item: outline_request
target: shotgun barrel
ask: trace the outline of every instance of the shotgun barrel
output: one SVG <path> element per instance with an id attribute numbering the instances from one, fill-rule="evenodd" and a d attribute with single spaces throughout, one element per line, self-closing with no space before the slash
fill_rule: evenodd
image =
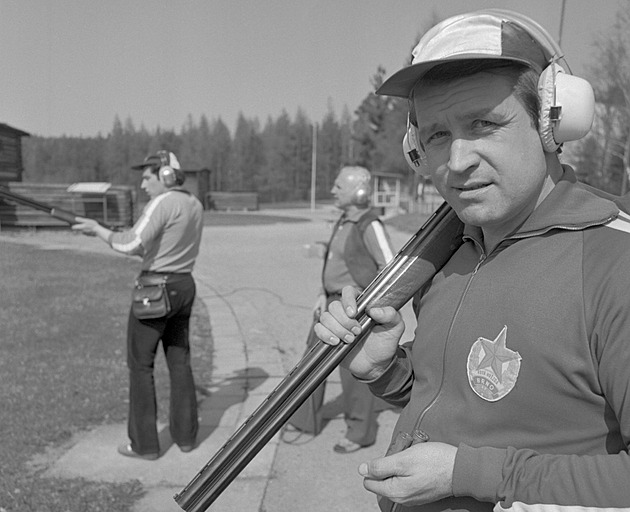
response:
<path id="1" fill-rule="evenodd" d="M 354 346 L 342 343 L 334 346 L 319 342 L 309 351 L 227 441 L 194 478 L 174 498 L 178 505 L 187 512 L 203 512 L 211 505 L 308 397 L 335 369 Z M 392 306 L 398 310 L 411 299 L 415 293 L 437 273 L 462 243 L 463 225 L 450 206 L 443 203 L 363 292 L 357 297 L 358 319 L 362 329 L 355 342 L 360 342 L 372 329 L 372 321 L 365 312 L 373 307 Z"/>
<path id="2" fill-rule="evenodd" d="M 70 211 L 51 205 L 41 202 L 35 200 L 8 190 L 4 187 L 0 187 L 0 198 L 5 198 L 17 203 L 48 213 L 52 217 L 59 219 L 71 225 L 79 223 L 76 214 Z M 105 226 L 109 229 L 116 230 L 116 227 Z"/>
<path id="3" fill-rule="evenodd" d="M 69 223 L 70 225 L 77 224 L 76 215 L 69 211 L 50 205 L 32 199 L 10 191 L 0 187 L 0 197 L 4 197 L 14 202 L 45 212 L 54 217 Z"/>

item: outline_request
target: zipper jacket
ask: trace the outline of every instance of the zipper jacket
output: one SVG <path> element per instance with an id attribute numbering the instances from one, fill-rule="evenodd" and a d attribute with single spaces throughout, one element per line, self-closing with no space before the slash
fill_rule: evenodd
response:
<path id="1" fill-rule="evenodd" d="M 403 346 L 385 374 L 369 384 L 375 394 L 403 408 L 394 433 L 411 432 L 419 426 L 432 440 L 458 446 L 453 476 L 453 497 L 423 506 L 404 508 L 415 511 L 588 510 L 630 508 L 630 265 L 630 220 L 613 202 L 600 197 L 576 181 L 572 171 L 565 167 L 564 177 L 516 233 L 503 240 L 489 255 L 484 253 L 480 229 L 466 226 L 463 244 L 414 302 L 419 319 L 414 342 Z M 380 497 L 381 510 L 389 510 L 392 502 Z"/>

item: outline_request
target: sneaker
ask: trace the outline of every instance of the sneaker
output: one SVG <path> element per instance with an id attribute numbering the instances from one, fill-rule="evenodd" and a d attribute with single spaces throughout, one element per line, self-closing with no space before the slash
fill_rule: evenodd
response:
<path id="1" fill-rule="evenodd" d="M 284 443 L 292 445 L 299 445 L 307 443 L 315 437 L 311 434 L 309 434 L 304 432 L 294 426 L 290 424 L 285 424 L 280 434 L 280 438 Z"/>
<path id="2" fill-rule="evenodd" d="M 131 444 L 127 443 L 129 444 L 124 444 L 119 446 L 117 450 L 119 454 L 127 457 L 136 458 L 147 460 L 155 460 L 159 458 L 159 454 L 140 454 L 136 452 L 132 449 Z"/>
<path id="3" fill-rule="evenodd" d="M 338 443 L 334 445 L 333 450 L 334 452 L 342 454 L 347 454 L 355 452 L 363 448 L 365 448 L 372 445 L 362 445 L 354 442 L 346 438 L 342 438 Z"/>

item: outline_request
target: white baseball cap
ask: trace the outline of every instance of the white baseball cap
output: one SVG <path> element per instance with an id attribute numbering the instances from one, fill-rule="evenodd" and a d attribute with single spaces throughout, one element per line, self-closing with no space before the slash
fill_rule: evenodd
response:
<path id="1" fill-rule="evenodd" d="M 562 59 L 561 50 L 550 35 L 538 24 L 526 16 L 511 11 L 498 9 L 488 9 L 454 16 L 439 23 L 426 32 L 412 52 L 412 64 L 400 70 L 387 79 L 376 92 L 377 94 L 408 98 L 417 82 L 432 68 L 441 63 L 460 60 L 493 59 L 516 61 L 531 67 L 539 72 L 555 59 Z"/>
<path id="2" fill-rule="evenodd" d="M 168 166 L 176 170 L 180 170 L 181 168 L 180 164 L 174 153 L 164 150 L 160 150 L 156 152 L 156 154 L 147 156 L 142 163 L 130 167 L 135 170 L 143 170 L 144 168 L 153 166 L 156 167 Z"/>

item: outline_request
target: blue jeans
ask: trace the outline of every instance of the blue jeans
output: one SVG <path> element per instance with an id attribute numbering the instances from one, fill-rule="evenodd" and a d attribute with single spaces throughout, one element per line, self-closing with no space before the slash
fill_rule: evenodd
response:
<path id="1" fill-rule="evenodd" d="M 194 380 L 190 363 L 189 328 L 191 311 L 195 295 L 195 284 L 191 274 L 180 274 L 167 281 L 166 287 L 169 294 L 172 310 L 167 316 L 158 319 L 138 320 L 130 310 L 128 325 L 127 346 L 127 363 L 130 375 L 128 432 L 132 449 L 139 454 L 159 454 L 159 447 L 157 427 L 157 405 L 153 371 L 156 353 L 161 339 L 170 377 L 170 431 L 173 441 L 180 446 L 195 444 L 198 428 L 198 420 L 196 394 Z"/>

